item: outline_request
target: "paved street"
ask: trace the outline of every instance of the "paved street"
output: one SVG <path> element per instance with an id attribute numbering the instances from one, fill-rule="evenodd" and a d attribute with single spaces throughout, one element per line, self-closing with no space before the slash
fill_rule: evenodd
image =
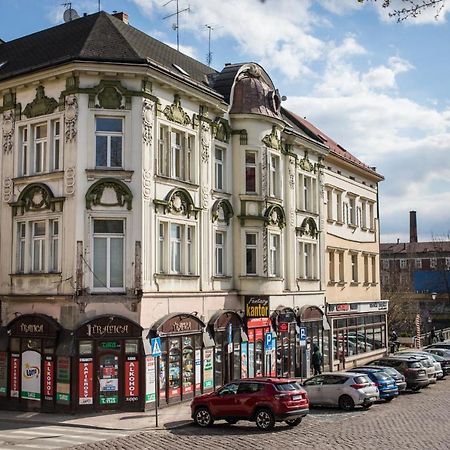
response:
<path id="1" fill-rule="evenodd" d="M 91 442 L 97 442 L 101 440 L 115 438 L 119 436 L 124 436 L 128 433 L 126 431 L 100 430 L 82 428 L 58 426 L 31 426 L 24 424 L 15 424 L 0 422 L 0 450 L 7 449 L 23 450 L 38 449 L 58 449 L 70 447 L 79 444 L 85 444 Z"/>
<path id="2" fill-rule="evenodd" d="M 137 433 L 125 438 L 119 438 L 92 444 L 81 445 L 73 448 L 78 450 L 137 449 L 186 450 L 203 449 L 268 449 L 277 448 L 285 450 L 303 448 L 324 450 L 385 449 L 396 449 L 425 450 L 438 449 L 447 450 L 450 446 L 450 378 L 428 388 L 417 394 L 404 394 L 389 404 L 376 404 L 369 411 L 358 410 L 348 413 L 330 409 L 316 409 L 296 428 L 290 429 L 283 424 L 278 424 L 272 432 L 266 433 L 259 432 L 254 424 L 242 422 L 232 426 L 219 422 L 209 429 L 205 430 L 190 426 L 169 431 L 165 430 Z"/>

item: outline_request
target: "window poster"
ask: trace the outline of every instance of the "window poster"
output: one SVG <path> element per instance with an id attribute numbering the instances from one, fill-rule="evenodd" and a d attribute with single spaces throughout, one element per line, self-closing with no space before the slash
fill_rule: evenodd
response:
<path id="1" fill-rule="evenodd" d="M 6 396 L 7 394 L 7 363 L 8 359 L 7 356 L 7 352 L 0 352 L 0 396 Z"/>
<path id="2" fill-rule="evenodd" d="M 155 401 L 156 397 L 156 381 L 155 377 L 156 375 L 156 371 L 155 358 L 151 356 L 146 356 L 145 360 L 146 364 L 146 371 L 145 369 L 146 376 L 146 391 L 145 402 L 148 403 Z"/>
<path id="3" fill-rule="evenodd" d="M 125 363 L 125 401 L 130 402 L 135 402 L 139 400 L 139 363 L 136 356 L 127 356 Z"/>
<path id="4" fill-rule="evenodd" d="M 41 401 L 41 354 L 33 350 L 28 350 L 22 353 L 21 380 L 22 383 L 21 388 L 21 398 L 29 400 Z"/>
<path id="5" fill-rule="evenodd" d="M 100 365 L 99 390 L 100 391 L 99 400 L 101 405 L 106 405 L 117 404 L 119 401 L 118 393 L 119 389 L 119 367 L 118 356 L 115 354 L 103 354 L 99 360 Z"/>
<path id="6" fill-rule="evenodd" d="M 200 392 L 201 390 L 201 350 L 196 348 L 195 353 L 195 388 L 196 392 Z"/>
<path id="7" fill-rule="evenodd" d="M 57 374 L 56 397 L 57 403 L 62 404 L 70 404 L 70 357 L 63 356 L 59 356 L 57 360 Z"/>
<path id="8" fill-rule="evenodd" d="M 242 342 L 241 345 L 241 378 L 247 378 L 248 376 L 248 342 Z"/>
<path id="9" fill-rule="evenodd" d="M 12 353 L 11 356 L 11 360 L 10 375 L 11 379 L 10 384 L 10 397 L 15 398 L 19 398 L 20 375 L 20 358 L 19 354 Z"/>
<path id="10" fill-rule="evenodd" d="M 79 363 L 79 405 L 93 405 L 93 358 L 80 358 Z"/>
<path id="11" fill-rule="evenodd" d="M 47 401 L 53 401 L 54 395 L 54 362 L 52 356 L 46 356 L 44 362 L 44 399 Z"/>
<path id="12" fill-rule="evenodd" d="M 213 361 L 214 353 L 213 348 L 208 348 L 203 350 L 203 385 L 204 389 L 212 389 L 214 386 L 213 378 L 214 374 L 213 369 Z"/>
<path id="13" fill-rule="evenodd" d="M 252 378 L 255 376 L 254 363 L 254 342 L 249 342 L 248 347 L 248 363 L 249 361 L 248 368 L 248 373 L 250 378 Z"/>

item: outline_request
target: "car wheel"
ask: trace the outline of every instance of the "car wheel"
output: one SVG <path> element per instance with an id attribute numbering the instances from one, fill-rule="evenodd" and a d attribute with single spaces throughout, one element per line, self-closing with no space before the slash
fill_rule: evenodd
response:
<path id="1" fill-rule="evenodd" d="M 393 397 L 388 397 L 386 398 L 385 399 L 386 402 L 390 402 L 395 398 Z"/>
<path id="2" fill-rule="evenodd" d="M 214 421 L 209 410 L 205 407 L 201 407 L 196 410 L 194 417 L 194 420 L 195 424 L 201 427 L 208 427 L 212 425 Z"/>
<path id="3" fill-rule="evenodd" d="M 228 424 L 233 425 L 237 423 L 238 421 L 237 419 L 227 418 L 229 419 L 225 419 Z"/>
<path id="4" fill-rule="evenodd" d="M 366 403 L 365 403 L 361 406 L 365 409 L 369 409 L 373 404 L 372 402 L 368 402 Z"/>
<path id="5" fill-rule="evenodd" d="M 355 405 L 353 400 L 350 396 L 346 395 L 344 395 L 339 398 L 339 406 L 342 410 L 347 411 L 353 410 Z"/>
<path id="6" fill-rule="evenodd" d="M 265 431 L 271 430 L 274 426 L 275 424 L 275 420 L 270 410 L 266 409 L 262 409 L 258 410 L 255 416 L 255 421 L 258 428 Z"/>
<path id="7" fill-rule="evenodd" d="M 302 417 L 299 418 L 291 419 L 285 421 L 288 426 L 293 427 L 299 425 L 302 421 Z"/>
<path id="8" fill-rule="evenodd" d="M 421 387 L 417 386 L 415 386 L 411 388 L 412 392 L 416 393 L 420 391 L 421 389 Z"/>

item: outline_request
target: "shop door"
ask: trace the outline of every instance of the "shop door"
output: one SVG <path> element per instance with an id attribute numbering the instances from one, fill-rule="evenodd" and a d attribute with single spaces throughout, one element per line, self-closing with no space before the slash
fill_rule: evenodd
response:
<path id="1" fill-rule="evenodd" d="M 115 409 L 119 407 L 119 399 L 122 398 L 120 378 L 120 374 L 124 371 L 120 367 L 121 360 L 120 355 L 120 342 L 99 342 L 97 381 L 97 407 L 102 410 L 107 409 Z M 106 351 L 105 347 L 110 347 Z"/>

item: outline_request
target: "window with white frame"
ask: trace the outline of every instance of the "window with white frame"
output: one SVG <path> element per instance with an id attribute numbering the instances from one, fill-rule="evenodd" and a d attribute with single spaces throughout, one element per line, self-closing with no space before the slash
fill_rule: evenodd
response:
<path id="1" fill-rule="evenodd" d="M 273 233 L 269 233 L 269 276 L 275 277 L 277 276 L 281 276 L 280 263 L 281 260 L 280 255 L 280 235 Z"/>
<path id="2" fill-rule="evenodd" d="M 400 268 L 402 269 L 406 269 L 407 267 L 407 260 L 405 259 L 400 259 Z"/>
<path id="3" fill-rule="evenodd" d="M 158 170 L 157 174 L 190 182 L 194 182 L 193 164 L 195 141 L 195 135 L 168 125 L 160 125 L 159 130 Z"/>
<path id="4" fill-rule="evenodd" d="M 95 132 L 96 144 L 96 167 L 103 168 L 123 168 L 123 143 L 124 135 L 123 131 L 124 127 L 124 119 L 120 117 L 96 117 L 95 120 L 96 128 Z"/>
<path id="5" fill-rule="evenodd" d="M 269 152 L 269 196 L 274 197 L 280 197 L 280 157 L 276 155 Z"/>
<path id="6" fill-rule="evenodd" d="M 317 266 L 317 259 L 318 255 L 317 250 L 317 244 L 314 242 L 305 242 L 299 241 L 298 245 L 299 249 L 299 255 L 300 259 L 299 263 L 299 278 L 306 279 L 316 279 L 318 271 Z"/>
<path id="7" fill-rule="evenodd" d="M 226 233 L 223 231 L 216 231 L 215 234 L 215 275 L 221 276 L 225 275 L 226 271 L 225 264 L 225 259 L 226 237 Z"/>
<path id="8" fill-rule="evenodd" d="M 435 269 L 437 266 L 437 258 L 430 258 L 430 268 Z"/>
<path id="9" fill-rule="evenodd" d="M 123 291 L 125 286 L 124 279 L 124 241 L 125 235 L 124 224 L 124 220 L 112 219 L 93 219 L 93 263 L 92 284 L 94 290 Z"/>
<path id="10" fill-rule="evenodd" d="M 338 191 L 336 193 L 337 215 L 336 219 L 338 223 L 343 223 L 344 219 L 343 218 L 343 209 L 342 192 Z"/>
<path id="11" fill-rule="evenodd" d="M 371 281 L 374 285 L 377 281 L 377 268 L 376 259 L 377 259 L 375 255 L 371 256 L 371 261 L 372 271 L 371 269 L 372 275 L 372 279 Z"/>
<path id="12" fill-rule="evenodd" d="M 364 199 L 361 204 L 361 219 L 362 217 L 361 223 L 361 227 L 364 229 L 368 228 L 367 227 L 367 203 Z"/>
<path id="13" fill-rule="evenodd" d="M 364 255 L 363 257 L 364 265 L 364 283 L 367 284 L 369 283 L 369 257 L 368 255 Z"/>
<path id="14" fill-rule="evenodd" d="M 350 196 L 348 200 L 348 222 L 346 222 L 350 225 L 356 226 L 357 225 L 356 216 L 356 207 L 355 205 L 356 201 L 355 197 L 351 196 Z"/>
<path id="15" fill-rule="evenodd" d="M 214 173 L 214 189 L 221 191 L 226 190 L 225 165 L 225 149 L 215 146 Z"/>
<path id="16" fill-rule="evenodd" d="M 374 221 L 374 205 L 371 201 L 369 204 L 369 228 L 370 230 L 374 230 L 375 226 Z"/>
<path id="17" fill-rule="evenodd" d="M 329 221 L 333 221 L 334 220 L 333 209 L 333 192 L 331 189 L 327 189 L 326 191 L 327 207 L 327 218 Z"/>
<path id="18" fill-rule="evenodd" d="M 159 226 L 158 259 L 157 266 L 160 273 L 192 275 L 196 273 L 195 264 L 195 229 L 194 225 L 183 223 L 167 221 L 160 221 Z"/>
<path id="19" fill-rule="evenodd" d="M 343 203 L 343 219 L 344 223 L 350 224 L 349 207 L 348 203 Z"/>
<path id="20" fill-rule="evenodd" d="M 298 200 L 298 205 L 299 209 L 311 212 L 316 212 L 317 210 L 316 194 L 317 190 L 317 182 L 316 178 L 310 176 L 305 174 L 299 173 L 299 184 L 301 191 Z"/>
<path id="21" fill-rule="evenodd" d="M 338 267 L 339 279 L 339 283 L 344 283 L 345 281 L 345 262 L 344 253 L 345 252 L 342 251 L 338 252 Z"/>
<path id="22" fill-rule="evenodd" d="M 257 161 L 257 153 L 254 151 L 245 151 L 245 193 L 257 193 L 257 173 L 256 169 Z"/>
<path id="23" fill-rule="evenodd" d="M 60 248 L 59 241 L 60 237 L 59 232 L 60 223 L 58 218 L 52 218 L 53 219 L 33 220 L 23 221 L 17 222 L 16 269 L 16 273 L 39 273 L 60 272 Z"/>
<path id="24" fill-rule="evenodd" d="M 245 271 L 246 275 L 257 275 L 257 233 L 253 232 L 245 232 L 245 246 L 246 264 Z"/>
<path id="25" fill-rule="evenodd" d="M 329 281 L 330 283 L 334 283 L 335 281 L 335 252 L 331 250 L 328 252 L 329 264 Z"/>
<path id="26" fill-rule="evenodd" d="M 24 176 L 33 175 L 62 169 L 61 123 L 59 119 L 50 119 L 35 123 L 33 122 L 19 128 L 19 149 L 18 176 Z"/>
<path id="27" fill-rule="evenodd" d="M 358 255 L 353 253 L 351 255 L 350 253 L 351 265 L 351 272 L 352 280 L 351 278 L 352 283 L 358 283 Z"/>
<path id="28" fill-rule="evenodd" d="M 415 261 L 415 268 L 417 269 L 421 269 L 422 267 L 422 259 L 420 258 L 416 258 Z"/>

